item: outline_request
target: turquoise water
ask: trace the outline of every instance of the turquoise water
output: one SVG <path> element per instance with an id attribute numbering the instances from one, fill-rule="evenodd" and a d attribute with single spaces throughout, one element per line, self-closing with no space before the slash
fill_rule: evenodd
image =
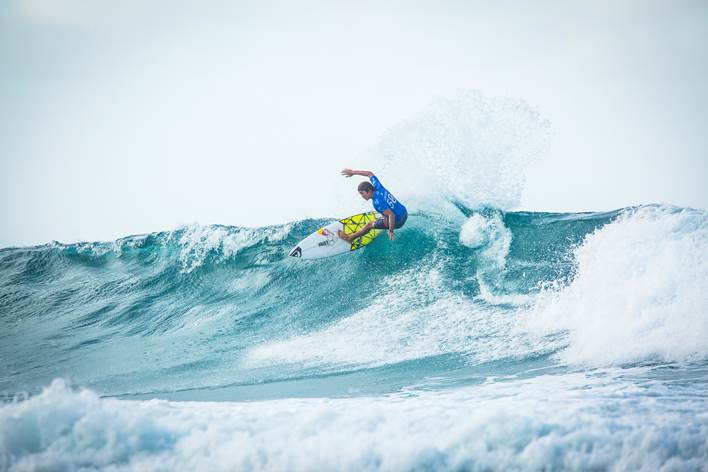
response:
<path id="1" fill-rule="evenodd" d="M 291 247 L 330 219 L 305 220 L 261 228 L 198 225 L 104 242 L 0 249 L 0 387 L 5 403 L 0 409 L 0 468 L 14 470 L 102 469 L 125 470 L 470 470 L 525 469 L 708 470 L 708 215 L 705 211 L 657 205 L 628 208 L 605 213 L 555 213 L 505 212 L 493 208 L 469 209 L 457 202 L 449 212 L 415 211 L 393 243 L 381 237 L 364 250 L 328 259 L 307 261 L 286 257 Z"/>

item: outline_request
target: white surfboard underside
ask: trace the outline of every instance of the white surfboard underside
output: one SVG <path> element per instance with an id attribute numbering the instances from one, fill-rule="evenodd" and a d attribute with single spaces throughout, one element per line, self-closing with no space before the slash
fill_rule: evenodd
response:
<path id="1" fill-rule="evenodd" d="M 338 231 L 343 229 L 344 225 L 339 221 L 335 221 L 319 229 L 304 239 L 291 251 L 289 255 L 303 259 L 314 259 L 328 257 L 341 254 L 352 251 L 352 244 L 342 239 L 337 235 Z"/>

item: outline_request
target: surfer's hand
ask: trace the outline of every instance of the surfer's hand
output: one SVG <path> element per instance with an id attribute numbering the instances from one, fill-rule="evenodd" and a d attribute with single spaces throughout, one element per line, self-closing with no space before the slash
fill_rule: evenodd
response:
<path id="1" fill-rule="evenodd" d="M 351 177 L 354 175 L 354 171 L 351 169 L 346 168 L 341 171 L 341 174 L 346 177 Z"/>
<path id="2" fill-rule="evenodd" d="M 392 242 L 393 240 L 394 242 L 395 238 L 393 230 L 389 230 L 388 233 L 389 238 Z"/>

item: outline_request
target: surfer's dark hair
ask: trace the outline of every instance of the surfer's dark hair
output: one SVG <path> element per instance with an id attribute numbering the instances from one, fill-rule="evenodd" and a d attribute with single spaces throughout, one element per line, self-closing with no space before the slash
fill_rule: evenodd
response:
<path id="1" fill-rule="evenodd" d="M 364 181 L 365 182 L 361 182 L 358 186 L 358 191 L 360 191 L 373 192 L 374 188 L 372 184 L 370 182 Z"/>

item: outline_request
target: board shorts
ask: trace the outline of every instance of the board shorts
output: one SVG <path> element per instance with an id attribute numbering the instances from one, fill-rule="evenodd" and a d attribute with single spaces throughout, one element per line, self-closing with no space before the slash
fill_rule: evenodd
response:
<path id="1" fill-rule="evenodd" d="M 375 220 L 374 227 L 376 229 L 388 229 L 388 217 L 382 217 Z M 394 229 L 398 229 L 402 227 L 406 223 L 408 215 L 407 212 L 401 217 L 396 216 L 395 222 Z"/>

